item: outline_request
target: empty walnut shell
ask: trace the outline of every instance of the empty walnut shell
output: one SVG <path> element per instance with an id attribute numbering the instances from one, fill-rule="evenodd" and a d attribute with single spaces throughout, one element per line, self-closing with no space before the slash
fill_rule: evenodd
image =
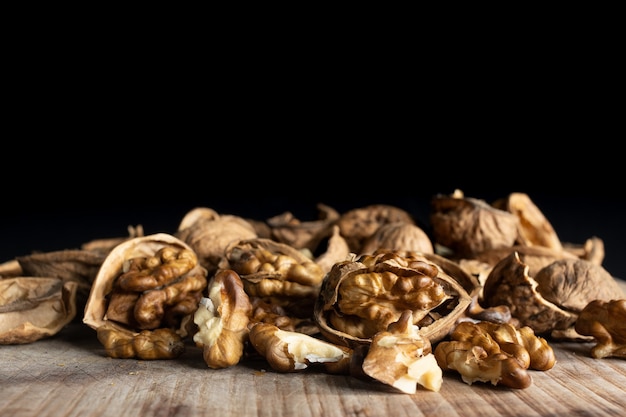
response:
<path id="1" fill-rule="evenodd" d="M 505 305 L 510 307 L 512 315 L 520 321 L 520 325 L 530 327 L 538 334 L 556 331 L 564 331 L 572 328 L 579 314 L 588 303 L 596 299 L 605 301 L 626 297 L 615 279 L 603 267 L 581 259 L 559 259 L 540 269 L 534 276 L 529 273 L 529 266 L 525 263 L 523 254 L 515 252 L 499 262 L 492 270 L 487 278 L 483 291 L 483 301 L 486 306 Z"/>
<path id="2" fill-rule="evenodd" d="M 460 283 L 435 264 L 413 256 L 405 256 L 400 252 L 383 252 L 378 253 L 336 263 L 324 279 L 314 310 L 314 317 L 322 335 L 333 343 L 353 348 L 370 344 L 374 334 L 387 328 L 390 323 L 397 321 L 404 311 L 411 309 L 415 326 L 419 326 L 419 334 L 434 343 L 446 336 L 471 302 L 471 297 Z"/>
<path id="3" fill-rule="evenodd" d="M 453 252 L 454 256 L 472 258 L 478 254 L 495 249 L 512 247 L 518 236 L 519 219 L 516 215 L 504 210 L 498 209 L 479 199 L 466 197 L 458 189 L 453 195 L 436 195 L 431 200 L 431 209 L 430 220 L 434 242 L 447 248 Z"/>
<path id="4" fill-rule="evenodd" d="M 57 333 L 76 316 L 76 295 L 78 287 L 78 283 L 74 281 L 64 281 L 58 278 L 42 277 L 16 277 L 12 278 L 0 279 L 0 344 L 21 344 L 30 343 Z"/>

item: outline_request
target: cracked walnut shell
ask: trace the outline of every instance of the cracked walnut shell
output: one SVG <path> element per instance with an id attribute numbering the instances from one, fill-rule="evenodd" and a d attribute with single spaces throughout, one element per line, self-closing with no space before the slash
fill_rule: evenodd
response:
<path id="1" fill-rule="evenodd" d="M 373 255 L 367 255 L 335 264 L 332 270 L 325 277 L 314 310 L 314 316 L 323 336 L 334 343 L 354 348 L 360 345 L 369 345 L 373 336 L 377 333 L 386 330 L 390 324 L 399 320 L 404 311 L 411 310 L 413 325 L 419 326 L 420 336 L 429 338 L 433 344 L 444 337 L 469 305 L 471 300 L 470 296 L 460 283 L 436 265 L 423 259 L 417 254 L 384 251 Z"/>

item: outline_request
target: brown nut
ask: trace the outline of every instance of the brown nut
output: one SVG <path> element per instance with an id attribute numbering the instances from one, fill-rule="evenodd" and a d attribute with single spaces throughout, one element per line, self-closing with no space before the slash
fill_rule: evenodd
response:
<path id="1" fill-rule="evenodd" d="M 244 343 L 247 339 L 249 318 L 252 310 L 252 306 L 238 274 L 231 270 L 219 270 L 210 281 L 208 287 L 208 297 L 201 299 L 200 304 L 194 315 L 194 322 L 198 327 L 198 332 L 194 334 L 193 339 L 197 346 L 203 348 L 203 359 L 209 367 L 214 369 L 225 368 L 237 364 L 243 355 Z"/>
<path id="2" fill-rule="evenodd" d="M 270 228 L 271 238 L 272 240 L 283 243 L 297 249 L 304 249 L 308 250 L 312 253 L 316 253 L 319 245 L 323 239 L 330 235 L 333 226 L 340 217 L 338 212 L 331 207 L 320 203 L 316 206 L 319 212 L 319 219 L 310 221 L 301 221 L 295 217 L 288 211 L 268 219 L 266 222 Z"/>
<path id="3" fill-rule="evenodd" d="M 474 322 L 460 322 L 450 336 L 450 340 L 441 341 L 435 348 L 434 354 L 440 367 L 444 370 L 452 370 L 458 372 L 464 382 L 470 385 L 476 382 L 489 382 L 493 385 L 503 385 L 511 388 L 522 389 L 529 387 L 532 383 L 532 377 L 528 371 L 528 363 L 525 359 L 525 353 L 520 357 L 504 351 L 487 329 L 483 328 Z M 518 344 L 516 349 L 512 346 L 506 347 L 510 351 L 515 351 L 520 356 L 520 348 Z"/>
<path id="4" fill-rule="evenodd" d="M 151 331 L 146 329 L 136 333 L 107 324 L 97 327 L 97 335 L 98 339 L 105 348 L 106 355 L 113 358 L 136 358 L 144 360 L 165 359 L 172 359 L 178 357 L 184 352 L 185 346 L 180 336 L 173 329 L 162 328 Z"/>
<path id="5" fill-rule="evenodd" d="M 220 215 L 215 210 L 204 207 L 197 207 L 186 214 L 181 221 L 175 236 L 189 245 L 198 256 L 198 261 L 207 271 L 208 276 L 213 275 L 224 257 L 226 249 L 229 245 L 242 239 L 257 238 L 257 233 L 253 225 L 245 219 L 235 215 Z"/>
<path id="6" fill-rule="evenodd" d="M 582 335 L 592 336 L 597 344 L 591 350 L 591 356 L 595 358 L 616 357 L 626 358 L 626 299 L 616 299 L 611 301 L 594 300 L 584 307 L 580 313 L 575 324 L 575 330 Z"/>
<path id="7" fill-rule="evenodd" d="M 249 338 L 251 343 L 260 354 L 265 357 L 272 369 L 281 372 L 295 372 L 302 371 L 314 364 L 321 364 L 328 373 L 348 374 L 351 358 L 351 350 L 302 333 L 282 330 L 272 324 L 257 322 L 250 325 Z"/>
<path id="8" fill-rule="evenodd" d="M 145 337 L 140 335 L 147 335 L 148 342 L 159 335 L 149 335 L 157 329 L 166 328 L 173 332 L 180 331 L 184 320 L 196 310 L 203 291 L 206 287 L 206 269 L 200 265 L 194 252 L 186 243 L 169 234 L 160 233 L 126 240 L 111 250 L 105 259 L 93 283 L 85 309 L 83 322 L 92 328 L 97 330 L 106 325 L 102 331 L 107 334 L 100 339 L 116 345 L 104 346 L 108 353 L 116 350 L 118 339 L 123 340 Z M 160 351 L 164 358 L 171 358 L 171 354 L 181 354 L 180 348 L 167 348 Z M 171 341 L 168 336 L 168 343 L 176 345 L 177 341 Z"/>
<path id="9" fill-rule="evenodd" d="M 522 254 L 516 252 L 503 259 L 492 269 L 485 283 L 483 291 L 483 302 L 485 306 L 507 305 L 510 309 L 512 316 L 519 321 L 521 326 L 529 326 L 537 334 L 563 332 L 573 327 L 579 313 L 586 304 L 595 299 L 607 300 L 624 294 L 614 278 L 600 266 L 581 259 L 561 259 L 553 262 L 539 270 L 534 278 L 529 273 L 529 266 L 524 263 Z"/>
<path id="10" fill-rule="evenodd" d="M 443 374 L 432 352 L 430 341 L 419 334 L 417 326 L 413 325 L 412 313 L 409 309 L 401 314 L 398 321 L 390 324 L 386 331 L 379 332 L 374 335 L 362 365 L 363 372 L 374 379 L 391 386 L 404 393 L 412 394 L 416 392 L 418 385 L 432 391 L 438 392 L 442 386 Z"/>
<path id="11" fill-rule="evenodd" d="M 429 237 L 423 229 L 413 223 L 401 222 L 394 222 L 380 225 L 376 231 L 362 243 L 360 254 L 371 254 L 378 250 L 383 249 L 397 251 L 409 251 L 423 253 L 434 253 L 433 245 Z"/>
<path id="12" fill-rule="evenodd" d="M 418 325 L 420 334 L 434 343 L 445 336 L 470 303 L 471 299 L 466 290 L 453 278 L 436 265 L 426 261 L 418 255 L 411 256 L 406 253 L 388 252 L 383 251 L 374 255 L 364 255 L 358 258 L 337 263 L 325 278 L 315 307 L 314 316 L 322 334 L 334 343 L 354 348 L 360 344 L 370 344 L 373 336 L 378 332 L 386 330 L 389 324 L 397 321 L 405 310 L 411 310 L 413 325 Z"/>
<path id="13" fill-rule="evenodd" d="M 324 275 L 324 271 L 313 259 L 302 252 L 285 244 L 262 238 L 241 240 L 227 249 L 225 260 L 219 265 L 223 269 L 230 269 L 238 273 L 242 280 L 246 293 L 251 297 L 260 297 L 269 303 L 278 305 L 285 309 L 290 316 L 312 318 L 313 306 L 318 294 Z"/>

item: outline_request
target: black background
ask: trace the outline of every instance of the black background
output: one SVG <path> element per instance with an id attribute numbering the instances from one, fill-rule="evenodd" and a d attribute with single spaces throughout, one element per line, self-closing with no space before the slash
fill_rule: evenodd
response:
<path id="1" fill-rule="evenodd" d="M 467 196 L 491 202 L 512 192 L 526 192 L 551 224 L 562 242 L 582 244 L 592 236 L 600 237 L 605 243 L 605 268 L 616 277 L 626 277 L 626 244 L 624 240 L 626 200 L 618 182 L 619 165 L 606 163 L 605 151 L 581 150 L 569 155 L 534 151 L 526 153 L 514 149 L 520 146 L 516 141 L 453 145 L 446 140 L 439 140 L 440 146 L 425 148 L 408 141 L 381 141 L 376 145 L 362 141 L 250 141 L 234 139 L 225 142 L 229 146 L 215 147 L 209 142 L 179 139 L 170 148 L 157 142 L 110 141 L 100 150 L 65 151 L 66 145 L 51 146 L 49 158 L 36 164 L 37 172 L 28 173 L 32 166 L 24 162 L 16 168 L 3 167 L 3 212 L 0 222 L 0 262 L 36 251 L 50 251 L 73 248 L 93 239 L 126 236 L 128 226 L 142 225 L 146 234 L 161 232 L 174 233 L 185 214 L 194 207 L 210 207 L 223 214 L 234 214 L 262 220 L 289 210 L 302 221 L 318 219 L 317 202 L 326 204 L 341 212 L 371 204 L 391 204 L 407 210 L 427 232 L 431 198 L 438 193 L 448 194 L 459 188 Z M 153 152 L 141 148 L 148 143 Z M 39 149 L 40 156 L 45 156 L 47 151 Z"/>

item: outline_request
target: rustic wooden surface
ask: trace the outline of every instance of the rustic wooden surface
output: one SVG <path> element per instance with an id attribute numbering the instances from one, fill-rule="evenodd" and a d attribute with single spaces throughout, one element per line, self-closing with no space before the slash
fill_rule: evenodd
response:
<path id="1" fill-rule="evenodd" d="M 263 360 L 249 360 L 228 369 L 213 370 L 206 367 L 200 350 L 191 344 L 178 359 L 150 361 L 107 358 L 92 329 L 75 321 L 53 337 L 25 345 L 0 345 L 0 416 L 22 417 L 157 416 L 161 417 L 172 416 L 182 417 L 212 414 L 216 416 L 246 415 L 275 417 L 284 416 L 359 416 L 456 416 L 463 417 L 482 416 L 626 416 L 626 359 L 615 358 L 593 359 L 588 355 L 593 343 L 550 343 L 556 352 L 557 363 L 550 371 L 532 371 L 533 383 L 529 388 L 518 390 L 481 383 L 465 384 L 457 374 L 445 374 L 441 390 L 437 392 L 420 389 L 413 395 L 393 392 L 386 386 L 347 376 L 325 374 L 311 368 L 301 373 L 283 374 L 272 371 Z"/>

